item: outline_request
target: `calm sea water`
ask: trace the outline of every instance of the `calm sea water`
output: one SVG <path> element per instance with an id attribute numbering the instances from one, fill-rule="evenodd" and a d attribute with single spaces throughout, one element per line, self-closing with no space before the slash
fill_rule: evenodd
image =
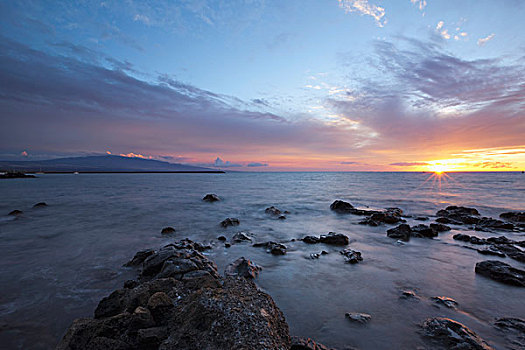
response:
<path id="1" fill-rule="evenodd" d="M 285 315 L 293 335 L 309 337 L 333 347 L 355 346 L 361 349 L 415 348 L 424 345 L 416 327 L 428 316 L 445 316 L 464 323 L 497 348 L 506 348 L 505 337 L 490 324 L 496 317 L 525 315 L 524 289 L 503 285 L 474 274 L 474 264 L 487 258 L 451 239 L 460 228 L 439 235 L 438 240 L 414 239 L 405 245 L 399 245 L 385 234 L 388 227 L 369 227 L 356 224 L 362 217 L 335 214 L 328 209 L 334 199 L 346 200 L 357 206 L 376 208 L 401 207 L 407 214 L 432 216 L 438 209 L 453 204 L 477 207 L 482 215 L 496 217 L 503 211 L 525 210 L 525 175 L 518 173 L 456 173 L 439 187 L 426 173 L 230 173 L 226 174 L 142 174 L 40 175 L 38 179 L 16 179 L 0 181 L 0 344 L 7 349 L 53 349 L 74 318 L 91 316 L 99 300 L 135 276 L 135 271 L 121 267 L 137 250 L 164 245 L 175 239 L 188 238 L 217 244 L 209 254 L 222 271 L 227 264 L 243 255 L 264 267 L 257 281 L 260 288 L 270 293 Z M 250 231 L 258 241 L 287 241 L 309 234 L 318 235 L 333 231 L 347 234 L 351 239 L 350 247 L 362 252 L 364 261 L 356 265 L 345 264 L 338 248 L 294 242 L 288 243 L 288 255 L 276 257 L 248 244 L 237 244 L 226 250 L 215 238 L 223 234 L 229 237 L 240 230 Z M 458 310 L 438 308 L 427 299 L 438 294 L 454 298 L 459 304 Z M 372 315 L 371 323 L 363 326 L 354 324 L 345 319 L 344 312 L 364 312 Z M 273 220 L 263 212 L 271 204 L 290 212 L 286 220 Z M 223 229 L 217 224 L 227 217 L 238 217 L 242 223 L 239 227 Z M 399 300 L 400 292 L 405 289 L 415 290 L 421 297 L 420 301 Z M 210 204 L 200 201 L 206 193 L 217 193 L 224 201 Z M 161 236 L 160 230 L 167 225 L 176 227 L 177 233 L 170 237 Z M 331 253 L 316 260 L 308 260 L 307 255 L 324 249 Z M 5 215 L 16 208 L 25 212 L 21 217 L 14 219 Z M 32 210 L 32 205 L 44 201 L 50 206 Z M 505 258 L 506 262 L 523 269 L 525 264 Z M 517 234 L 507 233 L 508 238 L 525 239 Z M 470 232 L 479 236 L 492 236 L 496 234 Z"/>

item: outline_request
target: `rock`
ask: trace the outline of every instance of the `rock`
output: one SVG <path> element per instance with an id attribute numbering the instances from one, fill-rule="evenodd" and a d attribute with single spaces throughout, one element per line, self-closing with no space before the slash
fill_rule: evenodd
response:
<path id="1" fill-rule="evenodd" d="M 500 214 L 500 218 L 510 221 L 525 223 L 525 212 L 507 212 Z"/>
<path id="2" fill-rule="evenodd" d="M 327 347 L 321 344 L 316 342 L 310 338 L 306 338 L 292 337 L 290 350 L 336 350 Z"/>
<path id="3" fill-rule="evenodd" d="M 440 223 L 432 223 L 428 226 L 430 226 L 430 228 L 437 232 L 442 232 L 449 231 L 452 229 L 448 226 Z"/>
<path id="4" fill-rule="evenodd" d="M 286 216 L 282 215 L 281 215 L 277 218 L 280 220 L 285 220 L 286 218 Z"/>
<path id="5" fill-rule="evenodd" d="M 515 268 L 507 264 L 500 261 L 492 260 L 488 260 L 477 263 L 475 267 L 475 272 L 481 275 L 506 284 L 522 287 L 525 287 L 525 271 Z"/>
<path id="6" fill-rule="evenodd" d="M 320 241 L 319 237 L 311 236 L 305 236 L 302 240 L 304 243 L 313 244 L 319 243 Z"/>
<path id="7" fill-rule="evenodd" d="M 503 221 L 491 218 L 483 217 L 477 222 L 475 226 L 475 230 L 479 231 L 492 230 L 514 230 L 515 227 L 512 223 L 504 222 Z"/>
<path id="8" fill-rule="evenodd" d="M 256 278 L 259 272 L 262 268 L 258 266 L 251 261 L 243 257 L 241 257 L 230 264 L 226 267 L 225 272 L 225 276 L 238 276 L 248 278 Z"/>
<path id="9" fill-rule="evenodd" d="M 497 245 L 493 245 L 489 247 L 489 249 L 491 248 L 496 251 L 499 251 L 506 254 L 506 255 L 515 260 L 525 263 L 525 251 L 522 250 L 518 248 L 511 244 L 499 244 Z"/>
<path id="10" fill-rule="evenodd" d="M 156 251 L 152 249 L 145 249 L 147 250 L 143 250 L 136 253 L 132 260 L 128 261 L 124 266 L 137 266 L 143 263 L 145 259 L 152 255 L 152 254 L 156 253 Z"/>
<path id="11" fill-rule="evenodd" d="M 429 318 L 423 322 L 422 327 L 425 336 L 431 338 L 434 343 L 441 346 L 442 349 L 461 350 L 491 350 L 493 349 L 474 332 L 462 324 L 447 318 L 437 317 L 435 318 Z"/>
<path id="12" fill-rule="evenodd" d="M 252 246 L 257 247 L 265 247 L 267 252 L 272 254 L 275 255 L 285 255 L 286 253 L 287 247 L 283 244 L 271 241 L 266 242 L 262 243 L 257 243 Z"/>
<path id="13" fill-rule="evenodd" d="M 351 321 L 363 324 L 368 323 L 371 319 L 371 315 L 364 313 L 352 312 L 345 313 L 345 315 Z"/>
<path id="14" fill-rule="evenodd" d="M 448 308 L 456 309 L 458 305 L 458 303 L 453 299 L 448 297 L 442 296 L 436 296 L 429 298 L 436 303 L 439 304 L 446 306 Z"/>
<path id="15" fill-rule="evenodd" d="M 369 217 L 358 223 L 360 224 L 364 224 L 372 226 L 378 226 L 383 223 L 388 224 L 394 224 L 400 222 L 406 222 L 400 216 L 397 211 L 392 210 L 397 208 L 389 208 L 393 211 L 378 212 L 374 213 Z"/>
<path id="16" fill-rule="evenodd" d="M 225 248 L 230 248 L 231 246 L 231 244 L 229 243 L 225 243 L 224 247 L 225 245 Z"/>
<path id="17" fill-rule="evenodd" d="M 225 241 L 228 239 L 224 236 L 222 235 L 216 238 L 220 241 Z"/>
<path id="18" fill-rule="evenodd" d="M 235 218 L 227 218 L 221 222 L 220 225 L 225 228 L 226 228 L 229 226 L 238 226 L 240 223 L 239 219 Z"/>
<path id="19" fill-rule="evenodd" d="M 482 245 L 487 244 L 487 241 L 485 239 L 479 238 L 475 236 L 471 236 L 464 234 L 457 234 L 453 236 L 453 239 L 471 243 L 472 244 L 478 245 Z"/>
<path id="20" fill-rule="evenodd" d="M 525 349 L 525 319 L 506 317 L 497 320 L 494 324 L 499 330 L 503 331 L 507 339 L 509 344 L 508 349 Z"/>
<path id="21" fill-rule="evenodd" d="M 168 334 L 168 330 L 166 326 L 162 327 L 153 327 L 149 328 L 139 329 L 137 333 L 137 339 L 138 343 L 142 345 L 157 346 L 165 339 L 167 338 Z"/>
<path id="22" fill-rule="evenodd" d="M 280 210 L 273 206 L 272 206 L 265 209 L 265 213 L 274 216 L 280 216 L 282 214 L 281 210 Z"/>
<path id="23" fill-rule="evenodd" d="M 136 287 L 139 283 L 137 281 L 133 280 L 128 280 L 124 283 L 123 287 L 127 289 L 132 289 Z"/>
<path id="24" fill-rule="evenodd" d="M 40 203 L 35 203 L 37 204 L 33 205 L 33 208 L 39 208 L 48 206 L 47 203 L 43 202 L 38 202 Z"/>
<path id="25" fill-rule="evenodd" d="M 208 194 L 203 197 L 203 201 L 212 202 L 220 201 L 220 198 L 215 194 Z"/>
<path id="26" fill-rule="evenodd" d="M 23 214 L 23 212 L 19 210 L 14 210 L 12 211 L 7 215 L 12 216 L 18 216 Z"/>
<path id="27" fill-rule="evenodd" d="M 435 220 L 435 221 L 442 224 L 455 224 L 457 223 L 452 220 L 448 218 L 444 217 L 440 217 Z"/>
<path id="28" fill-rule="evenodd" d="M 497 249 L 495 246 L 490 246 L 489 248 L 479 249 L 477 249 L 477 252 L 483 255 L 489 255 L 502 257 L 506 257 L 506 254 L 498 250 Z"/>
<path id="29" fill-rule="evenodd" d="M 405 241 L 409 240 L 412 233 L 412 231 L 409 225 L 405 224 L 400 224 L 400 225 L 394 228 L 387 230 L 387 236 L 391 238 L 398 239 Z"/>
<path id="30" fill-rule="evenodd" d="M 414 220 L 421 221 L 428 221 L 429 219 L 428 217 L 422 216 L 417 216 L 419 217 L 415 217 Z"/>
<path id="31" fill-rule="evenodd" d="M 423 224 L 418 224 L 420 225 L 413 226 L 411 229 L 411 236 L 417 237 L 430 238 L 436 237 L 438 236 L 438 232 L 428 226 Z"/>
<path id="32" fill-rule="evenodd" d="M 247 232 L 242 232 L 242 231 L 233 235 L 232 240 L 233 242 L 238 243 L 249 241 L 251 241 L 252 240 L 249 233 Z"/>
<path id="33" fill-rule="evenodd" d="M 4 174 L 0 174 L 0 179 L 6 179 L 23 178 L 34 178 L 37 176 L 27 174 L 20 172 L 8 172 Z"/>
<path id="34" fill-rule="evenodd" d="M 494 323 L 497 327 L 506 329 L 511 328 L 515 329 L 521 332 L 525 337 L 525 321 L 524 319 L 516 318 L 512 318 L 506 317 L 504 318 L 500 318 Z"/>
<path id="35" fill-rule="evenodd" d="M 161 230 L 161 234 L 170 234 L 175 233 L 175 229 L 172 227 L 165 227 Z"/>
<path id="36" fill-rule="evenodd" d="M 330 209 L 339 213 L 350 213 L 356 209 L 349 203 L 344 201 L 339 200 L 335 200 L 330 206 Z"/>
<path id="37" fill-rule="evenodd" d="M 419 298 L 414 291 L 409 290 L 406 290 L 402 291 L 400 298 L 403 299 L 419 299 Z"/>
<path id="38" fill-rule="evenodd" d="M 358 262 L 363 260 L 363 259 L 360 252 L 347 248 L 340 252 L 344 257 L 346 262 L 349 263 L 353 264 L 358 263 Z"/>
<path id="39" fill-rule="evenodd" d="M 346 235 L 338 233 L 332 232 L 330 232 L 326 235 L 321 235 L 319 239 L 319 242 L 331 245 L 336 245 L 341 246 L 346 245 L 349 243 L 349 239 Z"/>
<path id="40" fill-rule="evenodd" d="M 439 210 L 436 214 L 436 216 L 441 217 L 447 218 L 450 222 L 446 222 L 435 220 L 441 223 L 448 224 L 446 223 L 465 224 L 477 224 L 480 220 L 479 216 L 479 212 L 474 208 L 463 207 L 459 206 L 449 206 L 445 209 Z"/>

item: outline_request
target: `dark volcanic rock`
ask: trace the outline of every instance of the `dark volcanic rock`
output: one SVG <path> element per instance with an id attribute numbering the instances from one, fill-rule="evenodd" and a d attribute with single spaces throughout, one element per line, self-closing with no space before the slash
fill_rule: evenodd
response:
<path id="1" fill-rule="evenodd" d="M 203 201 L 212 202 L 220 201 L 220 198 L 215 194 L 208 194 L 203 197 Z"/>
<path id="2" fill-rule="evenodd" d="M 411 290 L 403 290 L 400 297 L 402 299 L 415 299 L 419 300 L 419 298 L 415 292 Z"/>
<path id="3" fill-rule="evenodd" d="M 243 257 L 241 257 L 230 264 L 226 267 L 225 272 L 225 276 L 238 276 L 248 278 L 256 278 L 259 272 L 262 268 L 258 266 L 251 261 Z"/>
<path id="4" fill-rule="evenodd" d="M 371 319 L 371 315 L 365 313 L 351 312 L 347 312 L 349 313 L 345 313 L 346 318 L 347 318 L 352 321 L 355 322 L 363 324 L 368 323 Z"/>
<path id="5" fill-rule="evenodd" d="M 235 218 L 227 218 L 221 222 L 220 225 L 225 228 L 229 227 L 230 226 L 238 226 L 240 223 L 239 219 Z"/>
<path id="6" fill-rule="evenodd" d="M 191 248 L 193 242 L 186 240 L 163 248 L 149 256 L 146 260 L 155 258 L 162 265 L 170 261 L 177 266 L 186 266 L 198 269 L 182 273 L 177 273 L 165 278 L 161 273 L 154 276 L 141 274 L 139 281 L 136 285 L 131 284 L 126 288 L 117 290 L 101 301 L 95 313 L 95 319 L 81 319 L 75 320 L 57 347 L 58 350 L 73 349 L 178 349 L 182 350 L 197 349 L 289 349 L 291 345 L 287 324 L 282 313 L 267 294 L 258 290 L 250 278 L 238 277 L 248 274 L 250 268 L 259 270 L 245 260 L 237 261 L 233 270 L 234 276 L 220 277 L 214 263 L 210 261 L 198 251 Z"/>
<path id="7" fill-rule="evenodd" d="M 437 296 L 429 298 L 436 303 L 439 304 L 446 306 L 448 308 L 456 309 L 458 305 L 458 303 L 453 299 L 448 297 L 442 296 Z"/>
<path id="8" fill-rule="evenodd" d="M 321 344 L 316 342 L 310 338 L 306 338 L 292 337 L 290 350 L 334 350 L 336 349 L 329 348 Z"/>
<path id="9" fill-rule="evenodd" d="M 313 244 L 319 243 L 320 241 L 319 237 L 313 236 L 305 236 L 302 240 L 304 243 Z"/>
<path id="10" fill-rule="evenodd" d="M 335 200 L 330 206 L 330 209 L 339 213 L 350 213 L 356 209 L 349 203 L 344 201 L 339 200 Z"/>
<path id="11" fill-rule="evenodd" d="M 489 350 L 493 349 L 474 332 L 462 324 L 447 318 L 437 317 L 435 318 L 429 318 L 423 322 L 422 327 L 425 336 L 431 338 L 435 345 L 440 346 L 440 349 L 463 350 Z"/>
<path id="12" fill-rule="evenodd" d="M 400 239 L 404 241 L 408 241 L 410 238 L 412 231 L 409 225 L 405 224 L 400 224 L 400 225 L 394 228 L 387 230 L 387 236 L 391 238 L 398 239 Z"/>
<path id="13" fill-rule="evenodd" d="M 344 257 L 346 262 L 353 264 L 358 263 L 358 262 L 363 260 L 362 255 L 361 257 L 361 252 L 357 251 L 347 248 L 340 252 Z"/>
<path id="14" fill-rule="evenodd" d="M 428 221 L 429 219 L 428 217 L 422 216 L 417 216 L 419 217 L 415 217 L 414 220 L 421 221 Z"/>
<path id="15" fill-rule="evenodd" d="M 439 210 L 436 214 L 436 216 L 441 217 L 448 219 L 447 222 L 435 220 L 441 223 L 448 224 L 446 223 L 463 224 L 475 224 L 480 221 L 479 213 L 475 208 L 471 208 L 458 206 L 449 206 L 445 209 Z"/>
<path id="16" fill-rule="evenodd" d="M 285 255 L 286 253 L 287 247 L 283 244 L 271 241 L 266 242 L 262 243 L 257 243 L 252 246 L 257 247 L 264 247 L 268 253 L 270 253 L 274 255 Z"/>
<path id="17" fill-rule="evenodd" d="M 502 257 L 506 257 L 506 254 L 497 249 L 495 246 L 490 246 L 487 248 L 481 249 L 477 249 L 477 252 L 483 255 L 489 255 Z"/>
<path id="18" fill-rule="evenodd" d="M 341 245 L 346 245 L 349 243 L 349 239 L 346 235 L 338 233 L 332 232 L 330 232 L 326 235 L 321 235 L 319 239 L 320 243 L 323 243 L 331 245 L 338 245 L 343 246 Z"/>
<path id="19" fill-rule="evenodd" d="M 279 216 L 283 213 L 279 209 L 273 206 L 272 206 L 265 209 L 265 213 L 274 216 Z"/>
<path id="20" fill-rule="evenodd" d="M 479 245 L 487 244 L 487 241 L 484 239 L 473 236 L 471 236 L 464 234 L 455 234 L 453 237 L 454 240 L 457 240 L 467 242 L 474 244 Z"/>
<path id="21" fill-rule="evenodd" d="M 175 229 L 172 227 L 166 227 L 161 230 L 161 234 L 168 234 L 175 233 Z"/>
<path id="22" fill-rule="evenodd" d="M 8 172 L 4 174 L 0 174 L 0 179 L 6 179 L 23 178 L 34 178 L 37 176 L 27 174 L 20 172 Z"/>
<path id="23" fill-rule="evenodd" d="M 442 232 L 449 231 L 452 229 L 448 226 L 440 223 L 432 223 L 428 226 L 434 230 L 438 232 Z"/>
<path id="24" fill-rule="evenodd" d="M 39 208 L 48 206 L 47 203 L 43 202 L 38 202 L 40 203 L 35 203 L 37 204 L 33 205 L 33 208 Z"/>
<path id="25" fill-rule="evenodd" d="M 401 218 L 402 210 L 398 208 L 390 208 L 383 212 L 375 212 L 369 217 L 358 223 L 360 224 L 364 224 L 372 226 L 378 226 L 381 224 L 393 224 L 401 222 L 405 222 L 405 220 Z"/>
<path id="26" fill-rule="evenodd" d="M 500 261 L 493 260 L 490 260 L 477 263 L 475 267 L 475 272 L 481 275 L 495 280 L 506 284 L 518 286 L 525 287 L 525 271 L 515 268 L 507 264 Z"/>
<path id="27" fill-rule="evenodd" d="M 225 241 L 228 239 L 224 236 L 222 235 L 216 238 L 220 241 Z"/>
<path id="28" fill-rule="evenodd" d="M 412 233 L 411 234 L 412 236 L 417 237 L 432 238 L 438 236 L 438 232 L 436 231 L 432 228 L 428 226 L 423 224 L 419 224 L 411 228 Z"/>
<path id="29" fill-rule="evenodd" d="M 484 217 L 477 222 L 475 226 L 475 230 L 481 231 L 488 230 L 514 230 L 515 227 L 512 223 L 504 222 L 500 220 Z"/>
<path id="30" fill-rule="evenodd" d="M 124 266 L 137 266 L 143 263 L 146 258 L 155 253 L 156 253 L 156 251 L 152 249 L 148 249 L 137 252 L 133 258 L 133 259 L 126 263 Z"/>
<path id="31" fill-rule="evenodd" d="M 494 324 L 499 330 L 503 331 L 509 343 L 508 348 L 514 350 L 525 349 L 525 319 L 505 317 L 497 320 Z"/>
<path id="32" fill-rule="evenodd" d="M 22 215 L 23 213 L 22 211 L 18 210 L 14 210 L 9 213 L 7 214 L 10 216 L 15 216 Z"/>
<path id="33" fill-rule="evenodd" d="M 247 232 L 242 232 L 242 231 L 233 235 L 232 240 L 233 242 L 238 243 L 249 241 L 251 241 L 252 240 L 250 234 Z"/>
<path id="34" fill-rule="evenodd" d="M 525 212 L 508 212 L 500 214 L 500 218 L 511 221 L 525 223 Z"/>

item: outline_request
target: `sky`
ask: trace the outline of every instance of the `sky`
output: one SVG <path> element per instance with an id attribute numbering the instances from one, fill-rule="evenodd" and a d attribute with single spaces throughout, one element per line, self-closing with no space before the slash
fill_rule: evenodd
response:
<path id="1" fill-rule="evenodd" d="M 525 0 L 486 1 L 482 0 L 323 0 L 133 1 L 0 1 L 0 160 L 32 160 L 102 154 L 114 154 L 243 171 L 434 171 L 525 171 Z"/>

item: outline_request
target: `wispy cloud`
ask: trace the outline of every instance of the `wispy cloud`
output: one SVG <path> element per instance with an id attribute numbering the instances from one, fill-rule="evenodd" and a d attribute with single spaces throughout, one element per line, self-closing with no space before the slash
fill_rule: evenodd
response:
<path id="1" fill-rule="evenodd" d="M 353 13 L 355 12 L 360 14 L 369 16 L 373 17 L 376 23 L 379 27 L 383 27 L 387 21 L 385 17 L 386 12 L 384 8 L 370 3 L 366 0 L 339 0 L 339 6 L 344 9 L 348 13 Z"/>
<path id="2" fill-rule="evenodd" d="M 417 4 L 418 7 L 420 11 L 423 11 L 427 5 L 427 1 L 425 0 L 410 0 L 412 4 Z"/>
<path id="3" fill-rule="evenodd" d="M 486 37 L 478 39 L 477 44 L 479 46 L 484 46 L 488 41 L 492 40 L 495 36 L 494 32 Z"/>
<path id="4" fill-rule="evenodd" d="M 252 162 L 247 164 L 247 167 L 267 167 L 268 165 L 268 163 Z"/>
<path id="5" fill-rule="evenodd" d="M 426 162 L 396 162 L 394 163 L 390 163 L 391 166 L 411 167 L 414 166 L 425 166 L 430 164 Z"/>

